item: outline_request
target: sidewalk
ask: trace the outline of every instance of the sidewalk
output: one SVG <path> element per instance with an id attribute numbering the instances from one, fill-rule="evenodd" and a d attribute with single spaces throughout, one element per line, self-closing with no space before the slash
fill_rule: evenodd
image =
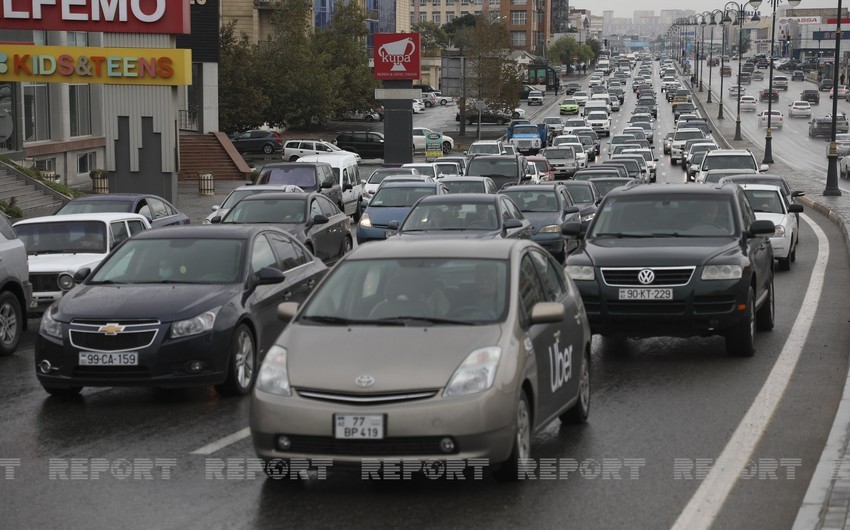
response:
<path id="1" fill-rule="evenodd" d="M 793 530 L 821 530 L 850 529 L 850 377 L 848 377 L 837 413 L 826 444 L 793 526 Z M 798 170 L 776 161 L 766 173 L 784 177 L 792 189 L 805 192 L 805 196 L 798 199 L 802 204 L 823 214 L 836 224 L 845 237 L 845 250 L 850 258 L 850 193 L 836 197 L 823 195 L 826 179 L 826 173 Z M 734 141 L 735 123 L 735 111 L 730 109 L 729 98 L 724 96 L 724 120 L 717 120 L 719 84 L 712 86 L 713 103 L 707 103 L 708 91 L 707 83 L 703 82 L 704 92 L 698 92 L 698 86 L 691 87 L 689 77 L 680 74 L 683 83 L 693 90 L 694 101 L 701 109 L 701 113 L 709 119 L 715 138 L 729 148 L 748 149 L 754 153 L 759 161 L 763 159 L 764 138 L 754 143 L 745 138 L 740 141 Z M 838 186 L 847 188 L 847 181 L 839 178 Z"/>

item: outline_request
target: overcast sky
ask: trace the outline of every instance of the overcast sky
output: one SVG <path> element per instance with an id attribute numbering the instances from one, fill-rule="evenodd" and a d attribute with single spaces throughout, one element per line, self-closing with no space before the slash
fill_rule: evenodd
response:
<path id="1" fill-rule="evenodd" d="M 692 9 L 698 12 L 717 9 L 722 9 L 727 2 L 720 0 L 691 0 L 675 2 L 668 0 L 606 0 L 599 2 L 593 2 L 589 0 L 570 0 L 570 7 L 590 9 L 593 15 L 601 15 L 604 10 L 614 10 L 614 17 L 632 18 L 635 9 L 644 10 L 655 10 L 658 15 L 662 9 Z M 802 0 L 798 8 L 830 8 L 837 10 L 838 0 Z M 772 10 L 769 2 L 763 1 L 759 9 L 763 13 L 769 14 Z M 841 3 L 844 10 L 850 7 L 850 0 L 845 0 Z M 780 2 L 780 7 L 789 5 L 784 0 Z"/>

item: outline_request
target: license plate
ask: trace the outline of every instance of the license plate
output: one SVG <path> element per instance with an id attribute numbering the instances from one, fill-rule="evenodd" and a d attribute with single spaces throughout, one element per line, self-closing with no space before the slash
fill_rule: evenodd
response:
<path id="1" fill-rule="evenodd" d="M 672 289 L 619 289 L 619 300 L 672 300 Z"/>
<path id="2" fill-rule="evenodd" d="M 79 352 L 79 366 L 138 366 L 138 352 L 109 353 Z"/>
<path id="3" fill-rule="evenodd" d="M 385 423 L 384 415 L 366 415 L 344 414 L 334 414 L 335 438 L 340 439 L 383 439 Z"/>

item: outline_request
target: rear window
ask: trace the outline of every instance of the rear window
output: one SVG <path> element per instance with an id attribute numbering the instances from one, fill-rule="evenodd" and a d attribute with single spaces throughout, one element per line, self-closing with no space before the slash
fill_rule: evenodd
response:
<path id="1" fill-rule="evenodd" d="M 307 165 L 299 165 L 297 166 L 264 168 L 257 181 L 257 184 L 290 185 L 298 186 L 305 190 L 315 190 L 317 187 L 317 177 L 315 168 Z"/>
<path id="2" fill-rule="evenodd" d="M 717 156 L 707 156 L 704 160 L 702 170 L 705 171 L 717 169 L 747 169 L 758 170 L 757 166 L 753 157 L 749 155 L 719 155 Z"/>
<path id="3" fill-rule="evenodd" d="M 434 187 L 424 187 L 384 187 L 380 188 L 370 203 L 370 206 L 381 207 L 410 207 L 420 198 L 426 196 L 433 195 L 435 191 Z"/>

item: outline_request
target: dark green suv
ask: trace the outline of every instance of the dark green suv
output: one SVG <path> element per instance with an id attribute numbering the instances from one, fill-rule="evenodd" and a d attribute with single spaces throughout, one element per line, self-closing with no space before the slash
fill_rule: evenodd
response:
<path id="1" fill-rule="evenodd" d="M 670 336 L 681 337 L 720 335 L 725 337 L 727 353 L 737 356 L 753 355 L 755 330 L 772 330 L 774 318 L 773 253 L 768 239 L 775 231 L 771 221 L 757 220 L 741 188 L 731 183 L 710 186 L 674 185 L 657 186 L 634 184 L 611 191 L 599 206 L 594 219 L 584 235 L 578 222 L 565 225 L 565 231 L 582 237 L 579 247 L 566 259 L 566 269 L 580 291 L 593 333 L 605 336 L 636 337 Z"/>

